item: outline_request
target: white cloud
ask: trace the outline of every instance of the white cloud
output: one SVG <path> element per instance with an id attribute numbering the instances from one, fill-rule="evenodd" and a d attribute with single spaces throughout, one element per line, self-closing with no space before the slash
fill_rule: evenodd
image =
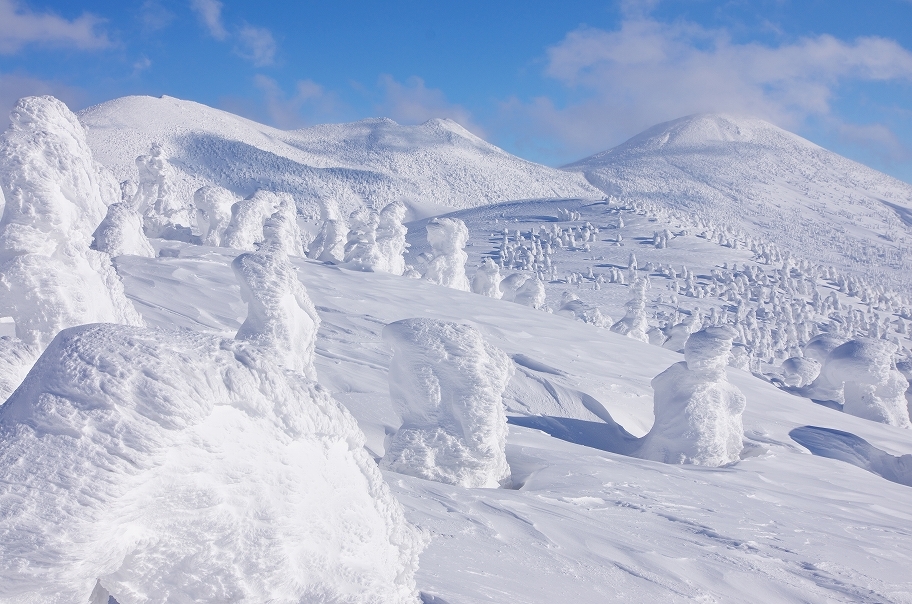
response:
<path id="1" fill-rule="evenodd" d="M 44 80 L 20 73 L 0 74 L 0 131 L 5 130 L 7 122 L 6 118 L 19 99 L 26 96 L 51 95 L 56 97 L 63 101 L 72 109 L 79 109 L 86 97 L 85 91 L 57 82 Z"/>
<path id="2" fill-rule="evenodd" d="M 690 23 L 665 24 L 648 18 L 639 17 L 626 20 L 617 32 L 582 27 L 568 34 L 561 42 L 548 49 L 545 74 L 563 84 L 572 100 L 562 106 L 543 96 L 526 103 L 514 99 L 504 104 L 506 114 L 559 141 L 557 153 L 565 156 L 601 150 L 656 123 L 699 112 L 726 112 L 754 115 L 794 129 L 810 116 L 824 117 L 831 114 L 831 101 L 840 84 L 850 81 L 912 80 L 912 54 L 894 41 L 876 37 L 861 37 L 849 43 L 824 34 L 777 46 L 733 43 L 725 30 L 712 30 Z"/>
<path id="3" fill-rule="evenodd" d="M 227 38 L 228 33 L 222 22 L 222 17 L 221 13 L 223 5 L 217 0 L 191 0 L 191 7 L 198 15 L 212 37 L 218 40 L 223 40 Z"/>
<path id="4" fill-rule="evenodd" d="M 13 54 L 26 45 L 32 43 L 73 47 L 87 50 L 105 48 L 111 44 L 106 34 L 98 29 L 103 20 L 87 13 L 71 21 L 51 13 L 35 13 L 22 6 L 14 0 L 0 0 L 0 54 Z"/>
<path id="5" fill-rule="evenodd" d="M 412 124 L 421 123 L 433 118 L 450 118 L 480 137 L 485 137 L 483 129 L 474 122 L 469 112 L 459 105 L 449 103 L 441 90 L 426 87 L 423 79 L 413 76 L 404 83 L 397 82 L 391 75 L 381 75 L 380 82 L 384 97 L 382 101 L 376 108 L 380 114 L 401 123 Z"/>
<path id="6" fill-rule="evenodd" d="M 146 30 L 150 31 L 154 31 L 162 29 L 168 26 L 176 16 L 161 4 L 159 0 L 145 0 L 140 8 L 139 19 Z"/>
<path id="7" fill-rule="evenodd" d="M 147 57 L 143 55 L 133 63 L 133 77 L 138 76 L 142 72 L 150 68 L 153 62 Z"/>
<path id="8" fill-rule="evenodd" d="M 275 80 L 259 73 L 254 79 L 255 86 L 263 93 L 266 112 L 270 122 L 277 127 L 287 129 L 303 127 L 338 114 L 342 106 L 335 94 L 327 91 L 319 84 L 308 79 L 296 82 L 294 94 L 288 97 Z"/>
<path id="9" fill-rule="evenodd" d="M 265 66 L 273 64 L 277 46 L 275 41 L 271 33 L 268 29 L 245 25 L 239 32 L 239 36 L 240 47 L 235 51 L 241 56 L 250 61 L 256 66 Z"/>

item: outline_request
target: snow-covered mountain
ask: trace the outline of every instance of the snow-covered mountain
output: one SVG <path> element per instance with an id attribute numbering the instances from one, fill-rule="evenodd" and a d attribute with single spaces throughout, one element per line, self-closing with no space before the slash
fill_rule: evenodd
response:
<path id="1" fill-rule="evenodd" d="M 627 201 L 641 200 L 722 225 L 728 225 L 775 243 L 803 258 L 910 285 L 912 233 L 912 186 L 822 148 L 798 136 L 759 119 L 705 114 L 681 118 L 649 129 L 618 146 L 564 167 L 568 171 L 582 173 L 592 184 Z"/>
<path id="2" fill-rule="evenodd" d="M 130 96 L 109 101 L 79 112 L 79 120 L 87 127 L 89 143 L 97 160 L 109 168 L 120 181 L 137 178 L 135 158 L 148 153 L 151 145 L 159 142 L 177 173 L 176 193 L 188 201 L 198 187 L 215 183 L 245 198 L 260 188 L 290 193 L 306 215 L 319 215 L 321 205 L 336 202 L 346 214 L 362 204 L 381 207 L 394 200 L 463 208 L 516 199 L 601 196 L 584 178 L 517 158 L 475 136 L 451 120 L 434 119 L 418 126 L 404 126 L 385 118 L 369 119 L 349 124 L 332 124 L 285 132 L 198 103 L 167 97 Z"/>
<path id="3" fill-rule="evenodd" d="M 0 604 L 137 604 L 141 602 L 415 604 L 602 602 L 911 602 L 912 408 L 912 292 L 822 265 L 824 244 L 791 246 L 782 222 L 765 223 L 708 184 L 667 166 L 698 165 L 707 182 L 726 169 L 747 197 L 765 185 L 757 156 L 804 188 L 780 203 L 836 228 L 850 219 L 809 203 L 811 194 L 831 191 L 829 171 L 817 179 L 811 169 L 840 159 L 761 122 L 717 118 L 684 119 L 678 136 L 645 136 L 625 166 L 637 174 L 665 165 L 653 189 L 694 191 L 678 201 L 594 178 L 615 199 L 576 198 L 497 201 L 515 182 L 487 166 L 485 204 L 405 223 L 402 204 L 325 219 L 309 251 L 290 194 L 303 182 L 352 193 L 356 175 L 374 175 L 357 185 L 394 196 L 384 182 L 418 187 L 428 174 L 443 181 L 435 196 L 474 181 L 449 175 L 489 154 L 548 182 L 582 182 L 583 174 L 551 170 L 512 158 L 442 121 L 408 129 L 381 120 L 284 133 L 191 103 L 136 97 L 110 102 L 110 127 L 77 117 L 53 97 L 22 99 L 0 144 L 0 342 Z M 866 242 L 879 218 L 846 202 L 868 190 L 844 179 L 839 200 L 864 223 L 851 236 Z M 141 183 L 117 200 L 116 180 L 103 164 Z M 198 236 L 185 233 L 191 199 L 196 202 Z M 238 203 L 241 179 L 259 192 Z M 744 142 L 748 122 L 763 135 Z M 794 149 L 815 151 L 805 165 Z"/>

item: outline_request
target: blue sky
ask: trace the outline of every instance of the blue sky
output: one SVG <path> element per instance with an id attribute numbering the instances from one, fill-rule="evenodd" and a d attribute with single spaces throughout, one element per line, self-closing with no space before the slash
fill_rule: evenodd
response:
<path id="1" fill-rule="evenodd" d="M 432 117 L 450 117 L 490 141 L 524 158 L 559 166 L 615 145 L 653 124 L 696 112 L 721 111 L 760 116 L 847 156 L 912 183 L 912 0 L 635 1 L 607 2 L 480 1 L 438 2 L 431 1 L 235 2 L 231 0 L 158 0 L 84 1 L 0 0 L 0 111 L 5 112 L 20 95 L 54 93 L 75 109 L 127 94 L 169 95 L 197 101 L 284 128 L 382 115 L 404 123 L 419 123 Z"/>

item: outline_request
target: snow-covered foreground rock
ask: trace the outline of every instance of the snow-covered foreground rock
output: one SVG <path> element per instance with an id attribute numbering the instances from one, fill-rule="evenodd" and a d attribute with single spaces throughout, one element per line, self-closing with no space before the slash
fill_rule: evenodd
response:
<path id="1" fill-rule="evenodd" d="M 431 534 L 430 546 L 421 554 L 416 582 L 426 601 L 528 603 L 630 601 L 809 601 L 908 602 L 912 596 L 907 570 L 912 561 L 909 530 L 912 489 L 885 477 L 912 452 L 909 431 L 855 417 L 787 393 L 740 370 L 728 369 L 728 380 L 748 401 L 742 415 L 744 442 L 740 460 L 723 468 L 668 464 L 630 457 L 630 442 L 648 433 L 654 421 L 652 379 L 682 358 L 678 353 L 627 338 L 579 321 L 486 297 L 385 274 L 350 271 L 305 260 L 293 260 L 321 318 L 314 363 L 321 382 L 357 419 L 374 459 L 384 458 L 387 439 L 402 423 L 388 389 L 393 352 L 381 337 L 386 325 L 403 319 L 424 317 L 472 325 L 488 342 L 511 356 L 517 369 L 504 395 L 510 429 L 505 446 L 513 489 L 469 489 L 388 471 L 383 473 L 410 521 Z M 227 250 L 181 245 L 179 258 L 123 258 L 118 263 L 128 291 L 151 325 L 176 325 L 219 334 L 232 335 L 245 316 Z M 846 438 L 832 432 L 800 431 L 809 425 L 839 431 L 866 443 L 844 456 Z"/>
<path id="2" fill-rule="evenodd" d="M 391 438 L 382 466 L 396 472 L 470 488 L 505 486 L 509 484 L 510 471 L 505 454 L 507 425 L 502 396 L 513 371 L 513 363 L 503 352 L 487 344 L 476 330 L 465 325 L 430 319 L 409 319 L 392 323 L 383 330 L 383 338 L 394 350 L 389 372 L 390 396 L 404 422 Z"/>

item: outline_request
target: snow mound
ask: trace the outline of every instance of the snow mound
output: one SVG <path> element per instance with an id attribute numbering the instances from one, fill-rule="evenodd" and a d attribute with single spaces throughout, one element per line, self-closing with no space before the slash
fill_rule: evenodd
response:
<path id="1" fill-rule="evenodd" d="M 471 134 L 452 120 L 434 119 L 417 126 L 400 125 L 389 119 L 370 119 L 348 124 L 328 124 L 300 130 L 282 131 L 200 104 L 168 97 L 127 96 L 83 110 L 79 117 L 89 128 L 90 142 L 97 156 L 121 180 L 136 177 L 132 158 L 147 152 L 153 142 L 161 143 L 176 173 L 176 193 L 186 200 L 203 185 L 219 185 L 245 198 L 261 188 L 290 193 L 306 216 L 315 217 L 326 202 L 338 203 L 346 216 L 357 207 L 381 207 L 398 200 L 418 200 L 430 204 L 466 208 L 516 199 L 596 196 L 601 194 L 582 177 L 517 158 Z"/>
<path id="2" fill-rule="evenodd" d="M 465 265 L 468 257 L 464 249 L 468 240 L 469 233 L 465 223 L 457 218 L 435 218 L 427 223 L 427 240 L 432 249 L 431 258 L 428 263 L 428 267 L 424 274 L 424 279 L 438 285 L 464 291 L 471 291 L 470 285 L 465 273 Z"/>
<path id="3" fill-rule="evenodd" d="M 830 384 L 842 384 L 844 400 L 843 411 L 852 415 L 879 422 L 905 428 L 911 428 L 905 393 L 910 383 L 894 366 L 893 357 L 897 347 L 892 343 L 881 340 L 863 339 L 854 339 L 833 349 L 828 356 L 823 368 L 823 373 Z"/>
<path id="4" fill-rule="evenodd" d="M 669 463 L 687 463 L 709 466 L 720 466 L 738 460 L 743 447 L 743 430 L 741 416 L 747 401 L 739 389 L 728 382 L 725 372 L 733 339 L 737 334 L 731 327 L 708 327 L 691 335 L 684 348 L 685 361 L 673 365 L 653 379 L 655 423 L 635 453 L 636 457 Z"/>
<path id="5" fill-rule="evenodd" d="M 382 462 L 383 467 L 397 472 L 470 488 L 494 488 L 509 482 L 510 471 L 505 454 L 507 426 L 502 396 L 514 371 L 513 363 L 505 353 L 487 343 L 478 331 L 468 326 L 434 319 L 407 319 L 389 324 L 384 328 L 383 338 L 394 350 L 389 373 L 390 395 L 402 418 L 402 425 L 392 438 Z"/>
<path id="6" fill-rule="evenodd" d="M 93 233 L 106 214 L 108 205 L 118 201 L 118 186 L 109 173 L 95 161 L 86 142 L 84 129 L 63 103 L 52 97 L 28 97 L 20 100 L 10 117 L 12 125 L 0 138 L 0 183 L 6 203 L 0 225 L 0 315 L 15 318 L 17 336 L 28 345 L 40 350 L 63 328 L 91 322 L 115 322 L 138 325 L 143 322 L 123 293 L 123 288 L 107 254 L 89 249 Z"/>
<path id="7" fill-rule="evenodd" d="M 282 367 L 303 373 L 312 379 L 316 377 L 313 363 L 317 331 L 321 320 L 280 243 L 270 240 L 265 243 L 260 251 L 240 255 L 232 262 L 232 267 L 241 286 L 241 297 L 248 305 L 248 316 L 236 335 L 238 339 L 248 341 L 272 349 Z"/>
<path id="8" fill-rule="evenodd" d="M 826 150 L 798 136 L 759 119 L 703 113 L 657 125 L 618 146 L 569 165 L 563 169 L 585 175 L 590 183 L 628 203 L 643 203 L 735 228 L 791 251 L 795 255 L 869 277 L 886 278 L 888 283 L 912 285 L 903 251 L 910 240 L 908 228 L 912 204 L 912 186 Z"/>
<path id="9" fill-rule="evenodd" d="M 583 301 L 575 294 L 565 291 L 562 295 L 561 303 L 559 308 L 558 313 L 571 317 L 577 320 L 603 328 L 610 328 L 612 324 L 611 318 L 604 315 L 598 307 L 587 303 Z"/>
<path id="10" fill-rule="evenodd" d="M 66 329 L 52 342 L 12 398 L 0 410 L 0 597 L 2 602 L 86 603 L 97 583 L 119 602 L 281 602 L 417 602 L 413 577 L 421 544 L 363 446 L 364 437 L 351 415 L 311 380 L 275 366 L 272 355 L 249 343 L 196 333 L 101 324 Z"/>
<path id="11" fill-rule="evenodd" d="M 503 298 L 503 292 L 500 287 L 502 279 L 498 265 L 489 258 L 485 258 L 473 277 L 470 290 L 474 293 L 497 299 Z"/>
<path id="12" fill-rule="evenodd" d="M 24 344 L 20 339 L 8 337 L 0 337 L 0 407 L 23 380 L 35 361 L 37 356 L 33 350 Z"/>

